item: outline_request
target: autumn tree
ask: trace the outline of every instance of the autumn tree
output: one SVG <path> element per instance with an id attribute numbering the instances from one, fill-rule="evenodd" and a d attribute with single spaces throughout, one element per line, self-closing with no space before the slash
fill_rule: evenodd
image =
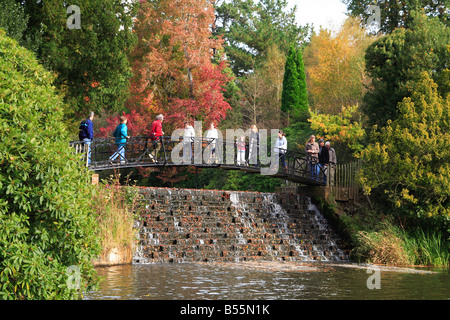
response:
<path id="1" fill-rule="evenodd" d="M 263 127 L 267 129 L 280 128 L 280 115 L 281 95 L 283 84 L 285 57 L 275 44 L 268 49 L 267 58 L 259 68 L 255 68 L 253 72 L 239 79 L 240 85 L 242 89 L 241 94 L 241 104 L 245 128 L 255 123 L 258 127 Z"/>
<path id="2" fill-rule="evenodd" d="M 310 41 L 305 49 L 305 62 L 307 78 L 308 91 L 311 97 L 311 108 L 315 111 L 322 113 L 337 114 L 340 112 L 342 107 L 352 105 L 361 104 L 367 87 L 370 83 L 370 79 L 365 71 L 365 50 L 376 39 L 367 35 L 364 29 L 360 27 L 358 19 L 352 18 L 348 18 L 337 32 L 334 33 L 327 29 L 321 29 L 317 34 L 313 34 Z"/>
<path id="3" fill-rule="evenodd" d="M 148 1 L 140 0 L 141 5 L 135 26 L 138 37 L 138 44 L 133 55 L 133 67 L 134 77 L 132 83 L 132 97 L 127 104 L 142 114 L 161 112 L 166 113 L 166 118 L 174 125 L 178 126 L 182 125 L 182 121 L 187 118 L 209 122 L 222 120 L 230 107 L 223 95 L 225 86 L 230 79 L 230 74 L 226 72 L 227 62 L 223 57 L 222 42 L 221 38 L 213 38 L 211 28 L 215 18 L 212 2 L 205 0 L 189 0 L 179 1 L 160 0 Z"/>
<path id="4" fill-rule="evenodd" d="M 367 135 L 358 105 L 343 107 L 338 114 L 312 113 L 309 121 L 311 124 L 311 128 L 317 136 L 331 142 L 334 149 L 335 147 L 341 163 L 360 157 L 361 153 L 365 146 Z"/>

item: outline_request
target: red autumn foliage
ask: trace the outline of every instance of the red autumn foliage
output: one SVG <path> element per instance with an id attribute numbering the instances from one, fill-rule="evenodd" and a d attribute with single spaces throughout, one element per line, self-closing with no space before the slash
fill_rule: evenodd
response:
<path id="1" fill-rule="evenodd" d="M 128 136 L 148 136 L 150 133 L 151 124 L 153 120 L 147 115 L 143 115 L 134 110 L 132 110 L 129 115 L 122 111 L 122 115 L 126 117 L 128 121 L 127 120 Z M 97 137 L 104 138 L 111 137 L 115 129 L 120 122 L 120 115 L 115 117 L 110 117 L 106 120 L 108 123 L 108 127 L 99 128 L 100 132 Z"/>
<path id="2" fill-rule="evenodd" d="M 224 118 L 227 110 L 231 108 L 223 97 L 224 87 L 231 79 L 224 71 L 228 64 L 216 53 L 222 50 L 222 39 L 212 37 L 211 28 L 215 19 L 212 1 L 204 0 L 164 0 L 155 2 L 141 1 L 141 6 L 136 22 L 136 31 L 138 35 L 138 43 L 134 52 L 133 75 L 129 105 L 142 114 L 151 113 L 155 115 L 162 112 L 165 116 L 169 127 L 173 128 L 182 126 L 182 122 L 186 118 L 209 122 L 214 121 L 218 122 Z M 221 62 L 212 63 L 213 57 Z"/>

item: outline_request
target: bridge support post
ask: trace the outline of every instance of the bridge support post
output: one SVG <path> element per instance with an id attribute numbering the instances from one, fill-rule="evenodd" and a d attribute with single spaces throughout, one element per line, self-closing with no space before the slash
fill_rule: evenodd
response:
<path id="1" fill-rule="evenodd" d="M 330 187 L 320 186 L 302 186 L 297 188 L 298 192 L 298 193 L 305 194 L 305 195 L 318 197 L 324 199 L 328 202 L 332 202 L 335 201 L 331 199 Z"/>

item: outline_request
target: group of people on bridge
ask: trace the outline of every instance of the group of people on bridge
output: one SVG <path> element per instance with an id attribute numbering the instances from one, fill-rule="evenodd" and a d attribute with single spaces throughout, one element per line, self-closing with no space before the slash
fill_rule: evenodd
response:
<path id="1" fill-rule="evenodd" d="M 333 179 L 337 162 L 335 150 L 331 146 L 331 142 L 319 138 L 319 143 L 315 142 L 315 136 L 311 135 L 305 146 L 306 157 L 309 165 L 310 178 L 314 180 L 319 180 L 320 173 L 322 173 L 324 183 L 327 182 L 328 175 L 331 183 Z M 240 136 L 235 140 L 235 145 L 237 153 L 236 162 L 237 166 L 246 166 L 253 165 L 258 166 L 258 158 L 260 142 L 260 135 L 256 125 L 251 125 L 248 136 L 248 143 L 245 135 Z M 119 125 L 114 130 L 113 135 L 117 149 L 109 158 L 109 163 L 112 164 L 116 161 L 122 164 L 126 163 L 125 151 L 125 147 L 129 138 L 127 124 L 128 120 L 125 116 L 121 116 Z M 149 154 L 151 162 L 158 162 L 158 155 L 162 147 L 164 134 L 163 127 L 164 116 L 161 114 L 156 117 L 152 124 L 150 132 L 150 139 L 153 146 L 152 150 Z M 79 129 L 79 140 L 85 144 L 88 154 L 87 156 L 88 166 L 91 162 L 91 150 L 90 146 L 93 141 L 94 132 L 93 125 L 94 112 L 90 112 L 89 117 L 81 122 Z M 184 133 L 182 138 L 183 148 L 183 163 L 192 163 L 193 157 L 193 151 L 194 140 L 196 135 L 193 127 L 188 121 L 184 121 Z M 273 150 L 280 162 L 285 173 L 289 172 L 286 161 L 287 144 L 287 140 L 283 131 L 279 129 L 278 134 Z M 208 164 L 217 163 L 216 154 L 216 144 L 219 138 L 219 133 L 212 122 L 205 134 L 206 141 L 209 141 L 209 158 L 205 160 Z"/>
<path id="2" fill-rule="evenodd" d="M 309 167 L 310 175 L 311 179 L 318 180 L 321 171 L 323 174 L 323 182 L 327 184 L 327 176 L 329 177 L 330 183 L 334 183 L 334 177 L 337 163 L 337 159 L 335 150 L 331 147 L 331 143 L 328 141 L 325 142 L 323 139 L 319 139 L 319 143 L 315 142 L 315 136 L 311 135 L 306 143 L 305 150 Z"/>

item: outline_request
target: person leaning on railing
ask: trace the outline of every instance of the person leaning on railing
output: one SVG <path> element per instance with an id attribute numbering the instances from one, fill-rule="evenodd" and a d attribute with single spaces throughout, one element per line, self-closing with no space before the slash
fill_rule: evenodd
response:
<path id="1" fill-rule="evenodd" d="M 319 150 L 319 146 L 315 141 L 315 136 L 311 134 L 308 141 L 305 146 L 306 158 L 309 164 L 310 174 L 310 178 L 315 180 L 318 179 L 319 174 L 318 159 Z"/>

